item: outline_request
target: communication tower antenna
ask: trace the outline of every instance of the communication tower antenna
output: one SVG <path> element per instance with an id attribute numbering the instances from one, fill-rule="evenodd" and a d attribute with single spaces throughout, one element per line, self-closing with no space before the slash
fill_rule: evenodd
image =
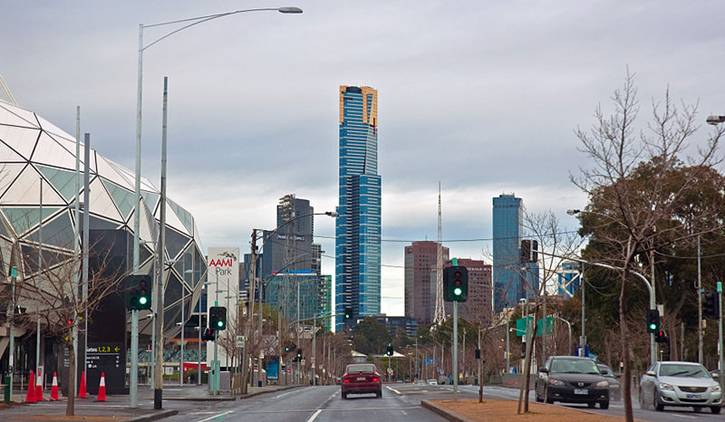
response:
<path id="1" fill-rule="evenodd" d="M 442 232 L 442 217 L 441 194 L 441 183 L 439 180 L 437 227 L 437 251 L 436 274 L 436 296 L 434 316 L 433 322 L 437 325 L 442 324 L 445 320 L 445 313 L 443 293 L 443 278 L 442 274 L 443 270 L 443 254 L 442 243 L 443 239 Z"/>

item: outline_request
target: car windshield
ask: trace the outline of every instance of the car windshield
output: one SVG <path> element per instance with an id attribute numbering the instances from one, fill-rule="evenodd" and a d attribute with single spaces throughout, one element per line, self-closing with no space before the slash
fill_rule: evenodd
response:
<path id="1" fill-rule="evenodd" d="M 601 375 L 594 361 L 587 359 L 554 359 L 552 362 L 550 372 L 553 373 L 575 373 Z"/>
<path id="2" fill-rule="evenodd" d="M 707 378 L 711 376 L 702 365 L 692 364 L 663 364 L 660 366 L 659 375 L 662 376 L 685 377 L 702 378 Z"/>
<path id="3" fill-rule="evenodd" d="M 346 371 L 347 373 L 366 372 L 375 372 L 375 365 L 371 364 L 353 364 L 347 366 Z"/>

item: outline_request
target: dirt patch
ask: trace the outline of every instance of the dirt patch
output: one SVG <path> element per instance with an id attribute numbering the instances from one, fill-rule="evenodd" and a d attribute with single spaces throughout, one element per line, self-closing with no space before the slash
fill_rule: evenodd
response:
<path id="1" fill-rule="evenodd" d="M 474 422 L 504 422 L 508 421 L 523 422 L 533 421 L 540 422 L 604 422 L 621 421 L 622 416 L 611 416 L 597 415 L 559 406 L 530 403 L 529 408 L 531 412 L 516 416 L 517 402 L 512 400 L 487 400 L 479 404 L 477 400 L 430 400 L 430 403 L 461 416 L 466 420 Z"/>

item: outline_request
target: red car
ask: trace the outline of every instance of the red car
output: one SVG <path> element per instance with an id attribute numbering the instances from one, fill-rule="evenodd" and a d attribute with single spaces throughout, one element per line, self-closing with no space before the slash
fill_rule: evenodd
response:
<path id="1" fill-rule="evenodd" d="M 341 391 L 341 398 L 346 399 L 348 394 L 376 394 L 377 399 L 382 397 L 382 381 L 381 376 L 374 364 L 351 364 L 347 366 L 342 378 Z"/>

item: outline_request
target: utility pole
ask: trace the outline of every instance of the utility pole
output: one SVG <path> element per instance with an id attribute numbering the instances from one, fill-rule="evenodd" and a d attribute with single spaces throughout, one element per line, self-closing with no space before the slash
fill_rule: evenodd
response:
<path id="1" fill-rule="evenodd" d="M 718 306 L 719 310 L 718 315 L 718 322 L 719 340 L 718 344 L 719 358 L 719 382 L 722 392 L 725 387 L 725 362 L 723 338 L 723 294 L 722 281 L 718 280 L 716 285 L 718 296 Z"/>
<path id="2" fill-rule="evenodd" d="M 43 241 L 42 235 L 43 223 L 43 179 L 40 175 L 39 186 L 39 217 L 38 240 L 38 270 L 39 274 L 43 274 L 42 240 Z M 41 327 L 40 314 L 37 318 L 36 341 L 36 357 L 35 365 L 36 371 L 36 376 L 40 378 L 40 367 L 41 361 L 40 357 L 41 353 Z"/>
<path id="3" fill-rule="evenodd" d="M 156 355 L 154 371 L 154 409 L 162 409 L 163 381 L 163 352 L 164 340 L 163 325 L 164 317 L 163 288 L 166 262 L 165 261 L 165 236 L 166 214 L 166 178 L 167 156 L 167 125 L 168 103 L 168 77 L 164 77 L 162 127 L 161 165 L 160 194 L 160 229 L 157 253 L 157 262 L 158 266 L 155 290 L 156 296 L 156 316 L 154 320 L 154 324 L 156 331 L 155 355 Z"/>
<path id="4" fill-rule="evenodd" d="M 510 312 L 506 318 L 505 342 L 505 362 L 506 368 L 505 372 L 507 375 L 510 371 L 510 327 L 509 329 L 510 321 Z"/>
<path id="5" fill-rule="evenodd" d="M 76 113 L 75 150 L 75 166 L 74 189 L 75 196 L 74 201 L 74 216 L 76 224 L 74 224 L 74 258 L 76 262 L 80 262 L 80 224 L 80 191 L 81 187 L 80 164 L 80 138 L 81 134 L 80 121 L 80 106 L 76 106 Z M 79 340 L 77 308 L 74 317 L 74 323 L 72 329 L 72 334 L 73 350 L 78 353 Z M 80 288 L 80 272 L 74 274 L 73 283 L 73 294 L 78 295 L 81 293 Z M 78 383 L 74 382 L 72 387 L 74 396 L 77 396 Z M 132 360 L 132 370 L 133 368 L 133 358 Z M 77 358 L 76 360 L 76 368 L 77 366 Z"/>
<path id="6" fill-rule="evenodd" d="M 251 334 L 251 324 L 254 314 L 254 302 L 256 271 L 257 249 L 257 230 L 253 228 L 251 238 L 251 257 L 248 298 L 249 309 L 245 323 L 245 342 L 244 347 L 242 350 L 242 379 L 241 384 L 242 394 L 247 394 L 247 381 L 249 369 L 248 364 L 248 351 L 252 343 Z"/>
<path id="7" fill-rule="evenodd" d="M 483 399 L 483 393 L 482 370 L 482 360 L 483 358 L 481 348 L 481 328 L 478 331 L 478 338 L 477 347 L 479 352 L 478 365 L 478 381 L 479 389 L 478 393 L 479 397 L 479 403 L 482 403 Z M 507 333 L 508 331 L 508 325 L 507 327 Z"/>
<path id="8" fill-rule="evenodd" d="M 14 314 L 16 306 L 15 297 L 15 289 L 17 274 L 17 270 L 15 266 L 10 268 L 11 288 L 11 301 L 9 309 L 7 310 L 9 326 L 8 365 L 9 376 L 8 377 L 8 382 L 10 393 L 9 401 L 12 402 L 13 381 L 14 367 L 14 357 L 15 347 L 13 330 Z"/>
<path id="9" fill-rule="evenodd" d="M 587 340 L 585 326 L 586 328 L 586 285 L 584 277 L 584 263 L 581 263 L 581 270 L 579 275 L 580 281 L 580 287 L 582 294 L 581 326 L 580 348 L 579 355 L 581 357 L 585 356 L 585 349 Z"/>
<path id="10" fill-rule="evenodd" d="M 701 365 L 703 362 L 703 326 L 702 303 L 702 294 L 701 269 L 701 237 L 699 234 L 697 237 L 697 294 L 698 316 L 698 361 Z"/>

